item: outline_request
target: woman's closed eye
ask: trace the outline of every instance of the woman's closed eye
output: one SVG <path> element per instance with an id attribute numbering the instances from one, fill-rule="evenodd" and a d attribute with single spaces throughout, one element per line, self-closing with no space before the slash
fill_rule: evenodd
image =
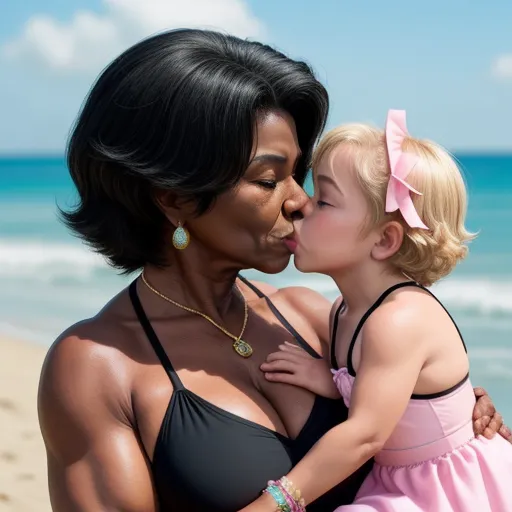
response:
<path id="1" fill-rule="evenodd" d="M 318 201 L 317 199 L 317 205 L 319 208 L 323 208 L 328 206 L 332 206 L 332 205 L 324 201 L 319 199 Z"/>
<path id="2" fill-rule="evenodd" d="M 274 180 L 260 180 L 256 182 L 259 186 L 260 186 L 267 189 L 275 189 L 277 185 L 277 182 Z"/>

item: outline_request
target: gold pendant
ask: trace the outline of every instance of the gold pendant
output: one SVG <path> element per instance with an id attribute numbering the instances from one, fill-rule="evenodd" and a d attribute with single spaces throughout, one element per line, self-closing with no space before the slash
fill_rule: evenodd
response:
<path id="1" fill-rule="evenodd" d="M 246 358 L 250 357 L 253 353 L 253 349 L 252 348 L 248 343 L 241 339 L 238 339 L 233 343 L 233 347 L 237 354 L 241 356 L 242 357 Z"/>

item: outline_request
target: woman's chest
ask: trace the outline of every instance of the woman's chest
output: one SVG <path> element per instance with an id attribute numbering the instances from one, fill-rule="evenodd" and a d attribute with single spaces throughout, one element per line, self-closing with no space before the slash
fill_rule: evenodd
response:
<path id="1" fill-rule="evenodd" d="M 138 366 L 132 392 L 134 409 L 140 436 L 149 458 L 152 460 L 158 436 L 165 421 L 169 422 L 171 417 L 179 414 L 181 422 L 200 421 L 205 409 L 224 414 L 228 430 L 241 422 L 249 422 L 252 426 L 261 428 L 285 437 L 296 437 L 308 419 L 313 407 L 315 397 L 304 389 L 268 382 L 259 368 L 269 353 L 278 350 L 279 344 L 292 338 L 286 330 L 269 322 L 261 325 L 249 325 L 245 339 L 253 348 L 253 355 L 247 359 L 242 358 L 233 350 L 229 339 L 219 338 L 215 332 L 206 331 L 201 337 L 184 335 L 174 339 L 172 343 L 161 342 L 171 364 L 171 370 L 167 372 L 154 353 L 149 350 Z M 187 407 L 177 408 L 172 403 L 173 397 L 177 392 L 196 399 Z M 162 331 L 161 339 L 167 339 Z"/>

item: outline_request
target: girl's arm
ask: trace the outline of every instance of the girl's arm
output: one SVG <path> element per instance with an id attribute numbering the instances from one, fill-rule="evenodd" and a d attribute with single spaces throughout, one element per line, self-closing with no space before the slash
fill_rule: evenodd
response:
<path id="1" fill-rule="evenodd" d="M 313 447 L 287 477 L 301 490 L 307 504 L 313 501 L 345 479 L 379 451 L 392 433 L 407 407 L 426 358 L 425 344 L 421 338 L 421 330 L 415 317 L 407 311 L 396 311 L 389 316 L 389 308 L 384 308 L 373 313 L 363 329 L 360 364 L 352 393 L 348 420 L 327 432 Z"/>
<path id="2" fill-rule="evenodd" d="M 349 419 L 326 433 L 287 476 L 296 488 L 300 489 L 307 505 L 342 481 L 377 453 L 391 434 L 403 414 L 412 394 L 425 359 L 426 352 L 416 316 L 407 311 L 396 311 L 391 316 L 388 307 L 375 311 L 365 325 L 361 345 L 361 360 L 358 370 L 357 379 L 352 392 Z M 266 493 L 242 512 L 272 512 L 276 508 L 273 500 Z"/>
<path id="3" fill-rule="evenodd" d="M 296 346 L 292 348 L 288 345 L 283 345 L 280 350 L 269 355 L 261 367 L 267 379 L 272 382 L 284 383 L 305 388 L 316 394 L 332 398 L 339 398 L 339 393 L 333 385 L 328 353 L 323 360 L 313 358 Z M 497 433 L 510 442 L 512 442 L 512 432 L 503 422 L 502 416 L 496 409 L 490 397 L 484 389 L 476 386 L 475 391 L 476 402 L 473 413 L 473 427 L 475 435 L 482 435 L 489 439 L 493 438 Z M 341 296 L 331 308 L 329 333 L 332 333 L 335 315 L 341 302 Z"/>

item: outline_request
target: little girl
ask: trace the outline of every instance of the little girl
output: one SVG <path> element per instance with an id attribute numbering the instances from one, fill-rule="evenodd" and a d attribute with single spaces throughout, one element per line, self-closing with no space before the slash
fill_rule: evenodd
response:
<path id="1" fill-rule="evenodd" d="M 349 409 L 348 420 L 329 431 L 285 477 L 270 483 L 261 498 L 243 510 L 249 512 L 269 510 L 298 511 L 350 475 L 374 455 L 375 466 L 363 484 L 353 504 L 337 508 L 341 512 L 452 512 L 512 512 L 512 445 L 497 435 L 491 440 L 473 435 L 472 416 L 475 398 L 468 376 L 469 364 L 463 339 L 451 316 L 427 288 L 450 273 L 467 252 L 466 243 L 474 237 L 465 229 L 466 193 L 463 179 L 453 159 L 439 145 L 407 136 L 404 111 L 391 111 L 388 115 L 385 132 L 363 125 L 342 126 L 331 131 L 318 146 L 313 161 L 315 196 L 295 225 L 295 264 L 300 271 L 326 274 L 333 278 L 344 296 L 333 306 L 332 363 L 335 383 Z M 299 349 L 287 346 L 283 349 L 300 365 Z"/>

